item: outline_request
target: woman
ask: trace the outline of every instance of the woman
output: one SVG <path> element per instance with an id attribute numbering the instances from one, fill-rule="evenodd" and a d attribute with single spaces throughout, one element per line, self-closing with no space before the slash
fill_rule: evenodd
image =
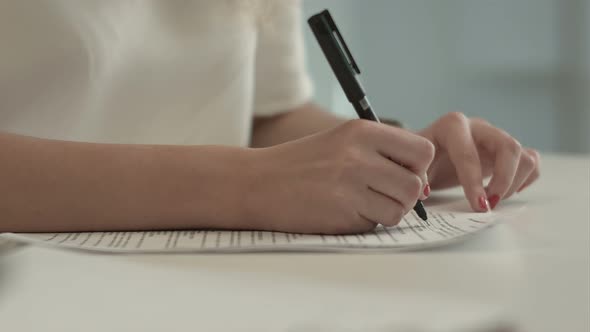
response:
<path id="1" fill-rule="evenodd" d="M 348 121 L 324 111 L 312 104 L 310 82 L 304 67 L 300 7 L 296 1 L 147 1 L 113 0 L 101 1 L 55 0 L 46 2 L 14 0 L 0 4 L 0 42 L 0 161 L 0 231 L 25 232 L 201 228 L 256 229 L 309 233 L 351 233 L 371 230 L 378 223 L 395 226 L 419 199 L 426 199 L 431 190 L 461 185 L 473 210 L 483 212 L 531 184 L 539 175 L 539 153 L 523 147 L 505 132 L 480 119 L 469 119 L 459 113 L 449 113 L 419 132 L 358 120 Z M 491 175 L 490 183 L 484 188 L 483 179 Z"/>

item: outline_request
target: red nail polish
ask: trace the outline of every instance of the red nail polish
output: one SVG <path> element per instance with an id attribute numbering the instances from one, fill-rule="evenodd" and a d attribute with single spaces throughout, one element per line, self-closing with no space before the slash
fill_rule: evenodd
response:
<path id="1" fill-rule="evenodd" d="M 431 189 L 428 183 L 425 187 L 423 192 L 426 197 L 428 197 L 429 196 L 431 192 Z"/>
<path id="2" fill-rule="evenodd" d="M 493 209 L 494 209 L 500 200 L 500 199 L 499 195 L 494 195 L 489 198 L 489 202 L 492 210 Z"/>
<path id="3" fill-rule="evenodd" d="M 488 201 L 485 196 L 480 196 L 478 200 L 479 202 L 480 208 L 485 212 L 489 211 L 490 209 L 490 205 Z"/>

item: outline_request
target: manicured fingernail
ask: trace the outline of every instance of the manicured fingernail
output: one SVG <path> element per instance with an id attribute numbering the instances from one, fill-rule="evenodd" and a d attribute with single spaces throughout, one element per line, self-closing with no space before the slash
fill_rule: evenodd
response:
<path id="1" fill-rule="evenodd" d="M 485 196 L 480 196 L 478 200 L 479 202 L 480 208 L 485 212 L 489 211 L 490 209 L 490 204 L 488 200 L 487 200 Z"/>
<path id="2" fill-rule="evenodd" d="M 424 188 L 423 192 L 424 196 L 428 197 L 429 196 L 431 192 L 431 189 L 428 183 Z"/>
<path id="3" fill-rule="evenodd" d="M 494 209 L 500 200 L 500 199 L 499 195 L 493 195 L 489 198 L 489 202 L 492 210 L 493 209 Z"/>

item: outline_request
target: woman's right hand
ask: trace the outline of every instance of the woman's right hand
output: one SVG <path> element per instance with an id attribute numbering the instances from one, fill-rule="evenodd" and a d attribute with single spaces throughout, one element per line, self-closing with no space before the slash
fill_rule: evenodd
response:
<path id="1" fill-rule="evenodd" d="M 403 216 L 411 210 L 418 199 L 424 199 L 427 183 L 426 172 L 435 155 L 434 147 L 429 140 L 405 130 L 364 120 L 351 120 L 333 129 L 294 141 L 268 148 L 252 150 L 252 164 L 244 168 L 249 187 L 244 202 L 249 223 L 257 229 L 302 233 L 354 233 L 372 230 L 379 223 L 388 226 L 397 225 Z"/>

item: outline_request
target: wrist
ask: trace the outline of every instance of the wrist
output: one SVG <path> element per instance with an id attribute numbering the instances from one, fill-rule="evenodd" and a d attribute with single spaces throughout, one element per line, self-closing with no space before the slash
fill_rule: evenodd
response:
<path id="1" fill-rule="evenodd" d="M 180 162 L 170 176 L 176 179 L 171 182 L 178 184 L 175 196 L 168 200 L 173 211 L 169 211 L 179 219 L 184 219 L 186 224 L 181 222 L 183 228 L 252 229 L 248 212 L 248 203 L 246 198 L 248 194 L 250 179 L 253 175 L 252 168 L 252 149 L 220 146 L 194 146 L 187 152 L 188 156 L 179 160 Z"/>
<path id="2" fill-rule="evenodd" d="M 270 180 L 271 168 L 269 161 L 273 159 L 273 152 L 277 147 L 269 147 L 265 148 L 250 148 L 244 150 L 240 166 L 236 173 L 239 178 L 235 180 L 238 185 L 235 189 L 239 193 L 239 197 L 235 201 L 238 218 L 234 228 L 247 229 L 270 229 L 269 221 L 269 215 L 272 215 L 271 210 L 278 208 L 271 203 L 273 190 L 280 186 L 280 183 L 274 183 Z"/>
<path id="3" fill-rule="evenodd" d="M 243 229 L 247 230 L 260 229 L 260 223 L 263 217 L 263 213 L 264 206 L 257 206 L 255 203 L 258 193 L 258 185 L 260 180 L 264 178 L 265 171 L 263 170 L 259 161 L 261 152 L 269 148 L 243 148 L 238 154 L 236 160 L 236 164 L 232 166 L 231 175 L 233 184 L 225 183 L 230 185 L 228 196 L 232 205 L 227 209 L 231 209 L 231 223 L 230 227 L 233 229 Z"/>

